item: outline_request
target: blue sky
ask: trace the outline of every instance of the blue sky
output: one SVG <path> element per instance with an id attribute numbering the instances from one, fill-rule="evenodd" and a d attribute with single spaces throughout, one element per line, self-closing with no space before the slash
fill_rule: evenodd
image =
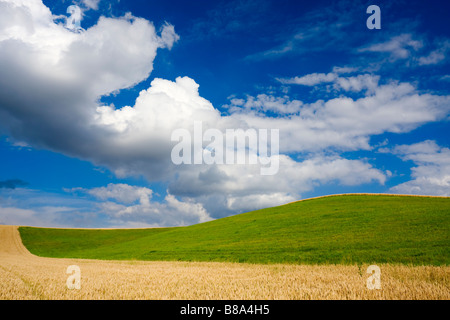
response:
<path id="1" fill-rule="evenodd" d="M 0 0 L 0 223 L 56 227 L 150 227 L 187 225 L 319 195 L 357 192 L 416 194 L 450 196 L 450 140 L 449 136 L 450 86 L 450 30 L 447 25 L 450 5 L 439 1 L 282 1 L 256 0 L 202 1 L 106 1 L 102 0 L 18 1 Z M 201 121 L 205 127 L 220 129 L 277 129 L 280 133 L 279 171 L 273 176 L 261 176 L 256 165 L 173 165 L 171 133 L 179 127 L 191 131 L 194 121 Z M 76 4 L 83 12 L 80 32 L 66 29 L 67 8 Z M 373 3 L 381 8 L 381 29 L 368 29 L 366 8 Z"/>

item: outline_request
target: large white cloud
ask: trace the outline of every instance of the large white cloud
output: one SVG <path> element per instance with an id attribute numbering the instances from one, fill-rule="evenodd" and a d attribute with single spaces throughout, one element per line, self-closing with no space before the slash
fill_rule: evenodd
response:
<path id="1" fill-rule="evenodd" d="M 0 1 L 0 20 L 3 26 L 0 30 L 0 68 L 2 72 L 0 79 L 0 125 L 16 140 L 25 141 L 34 146 L 46 148 L 120 169 L 120 163 L 128 162 L 133 166 L 131 159 L 138 157 L 151 164 L 158 157 L 157 152 L 149 156 L 142 146 L 136 147 L 137 142 L 142 136 L 135 135 L 134 144 L 130 146 L 117 130 L 117 126 L 106 125 L 101 118 L 102 109 L 97 102 L 100 97 L 134 85 L 148 77 L 153 68 L 153 62 L 158 48 L 171 47 L 178 38 L 172 26 L 167 24 L 163 26 L 161 37 L 156 34 L 155 27 L 145 19 L 136 18 L 128 14 L 121 18 L 109 18 L 101 17 L 96 25 L 81 33 L 75 33 L 54 22 L 51 12 L 39 0 L 18 2 L 14 1 Z M 149 144 L 147 150 L 157 149 L 148 141 L 144 141 Z M 126 149 L 133 147 L 135 152 L 130 154 Z M 125 114 L 126 107 L 120 114 Z M 154 172 L 159 172 L 156 165 Z"/>

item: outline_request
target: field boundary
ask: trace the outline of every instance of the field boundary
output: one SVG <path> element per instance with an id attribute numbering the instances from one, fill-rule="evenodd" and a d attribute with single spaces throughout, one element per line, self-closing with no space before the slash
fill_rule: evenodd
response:
<path id="1" fill-rule="evenodd" d="M 402 194 L 380 193 L 344 193 L 340 194 L 333 194 L 325 195 L 314 197 L 297 200 L 281 205 L 280 206 L 288 205 L 291 204 L 299 202 L 318 199 L 331 197 L 340 196 L 362 196 L 366 195 L 375 196 L 389 196 L 408 197 L 412 197 L 433 198 L 437 198 L 450 199 L 450 196 L 446 196 L 424 195 L 418 195 Z"/>

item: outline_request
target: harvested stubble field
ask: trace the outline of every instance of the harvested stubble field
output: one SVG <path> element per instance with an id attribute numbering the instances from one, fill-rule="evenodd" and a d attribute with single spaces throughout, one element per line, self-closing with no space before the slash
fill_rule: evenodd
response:
<path id="1" fill-rule="evenodd" d="M 0 299 L 144 299 L 274 299 L 450 299 L 450 266 L 412 266 L 381 264 L 381 290 L 369 290 L 366 285 L 368 275 L 364 272 L 369 265 L 302 265 L 274 264 L 268 265 L 214 262 L 166 262 L 144 261 L 107 261 L 83 259 L 45 258 L 34 256 L 23 246 L 16 226 L 0 226 Z M 65 273 L 69 265 L 78 265 L 81 271 L 81 289 L 67 289 L 66 282 L 69 275 Z"/>

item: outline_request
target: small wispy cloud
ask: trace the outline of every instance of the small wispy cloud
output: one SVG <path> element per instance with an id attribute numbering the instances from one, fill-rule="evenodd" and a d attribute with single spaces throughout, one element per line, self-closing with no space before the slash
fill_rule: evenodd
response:
<path id="1" fill-rule="evenodd" d="M 298 55 L 331 49 L 334 51 L 347 50 L 362 38 L 362 33 L 356 33 L 352 30 L 352 26 L 355 22 L 354 16 L 359 14 L 357 6 L 352 5 L 349 1 L 343 1 L 325 7 L 321 7 L 320 10 L 314 10 L 307 12 L 295 19 L 292 19 L 288 22 L 283 23 L 284 29 L 276 33 L 272 31 L 276 36 L 273 40 L 274 45 L 266 50 L 257 52 L 246 56 L 244 60 L 253 61 L 269 60 L 277 59 L 290 54 Z M 352 32 L 352 37 L 348 37 L 348 32 Z"/>
<path id="2" fill-rule="evenodd" d="M 374 92 L 378 86 L 378 84 L 381 76 L 369 74 L 361 74 L 354 76 L 341 76 L 342 73 L 352 73 L 355 69 L 349 68 L 334 68 L 332 73 L 315 73 L 309 74 L 299 77 L 298 76 L 291 78 L 277 78 L 276 80 L 283 84 L 288 85 L 316 86 L 322 84 L 332 84 L 332 88 L 337 91 L 344 90 L 342 91 L 359 92 L 366 90 L 369 92 Z"/>
<path id="3" fill-rule="evenodd" d="M 390 55 L 390 59 L 393 61 L 400 59 L 405 59 L 410 58 L 414 51 L 415 53 L 424 46 L 423 41 L 419 40 L 415 40 L 411 34 L 401 34 L 393 37 L 387 41 L 370 45 L 366 47 L 359 49 L 360 52 L 371 52 L 386 53 Z"/>
<path id="4" fill-rule="evenodd" d="M 388 61 L 392 63 L 399 61 L 406 61 L 408 66 L 423 66 L 440 64 L 446 60 L 446 56 L 450 50 L 450 39 L 440 39 L 436 40 L 430 39 L 427 35 L 423 35 L 415 33 L 407 33 L 409 34 L 404 34 L 393 36 L 387 41 L 375 43 L 363 47 L 358 49 L 358 53 L 378 53 L 387 56 L 383 61 Z M 434 45 L 429 43 L 434 41 Z"/>
<path id="5" fill-rule="evenodd" d="M 98 7 L 100 0 L 82 0 L 81 2 L 86 8 L 94 10 L 98 10 L 99 6 Z"/>
<path id="6" fill-rule="evenodd" d="M 299 85 L 312 86 L 317 85 L 321 83 L 328 83 L 336 81 L 338 79 L 338 75 L 335 73 L 311 73 L 313 74 L 308 74 L 304 76 L 300 77 L 297 76 L 293 78 L 277 78 L 278 81 L 283 84 L 295 84 Z"/>
<path id="7" fill-rule="evenodd" d="M 428 55 L 424 56 L 418 58 L 418 64 L 421 65 L 434 65 L 439 63 L 445 60 L 448 52 L 450 51 L 450 40 L 444 40 L 436 44 L 438 48 L 430 52 Z"/>

